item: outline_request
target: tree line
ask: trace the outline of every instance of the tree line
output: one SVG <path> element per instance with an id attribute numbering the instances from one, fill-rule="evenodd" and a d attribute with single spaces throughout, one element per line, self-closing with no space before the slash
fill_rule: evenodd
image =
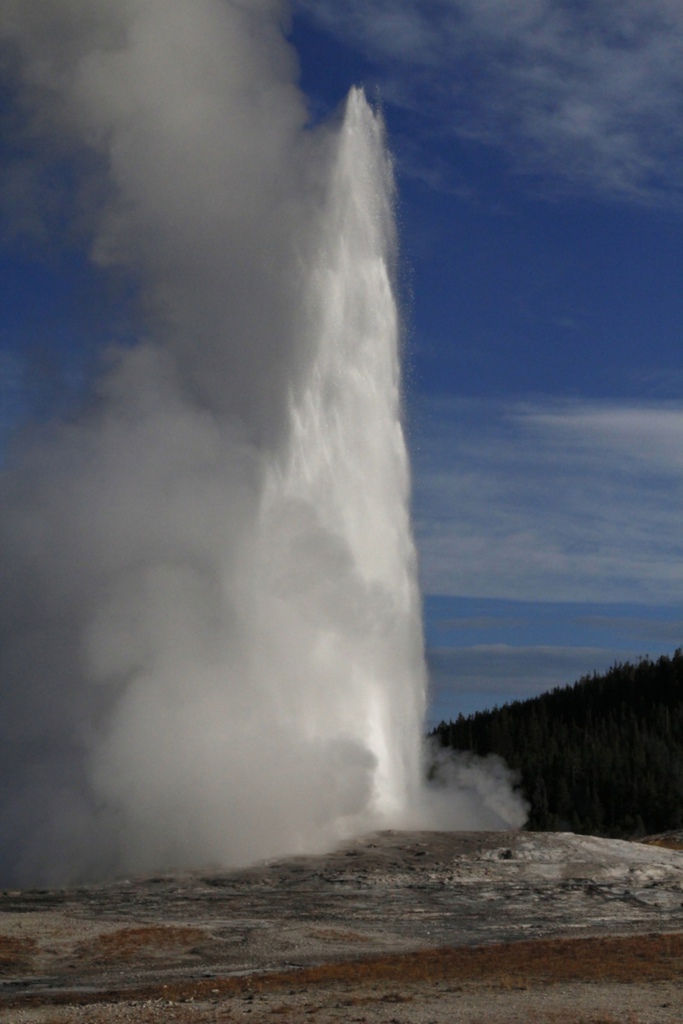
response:
<path id="1" fill-rule="evenodd" d="M 683 652 L 679 648 L 673 656 L 616 665 L 604 674 L 584 677 L 573 685 L 558 688 L 533 699 L 516 702 L 440 724 L 433 732 L 442 746 L 481 754 L 497 753 L 520 774 L 522 788 L 531 806 L 527 826 L 534 830 L 562 830 L 624 838 L 683 827 Z"/>

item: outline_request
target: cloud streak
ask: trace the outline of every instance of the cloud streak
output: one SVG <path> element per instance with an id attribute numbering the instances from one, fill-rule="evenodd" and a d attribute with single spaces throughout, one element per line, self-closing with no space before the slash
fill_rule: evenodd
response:
<path id="1" fill-rule="evenodd" d="M 431 405 L 431 420 L 415 450 L 416 516 L 425 592 L 505 597 L 521 600 L 675 602 L 680 600 L 683 558 L 680 523 L 683 500 L 683 414 L 678 406 L 605 403 L 552 403 L 548 405 L 505 406 L 494 403 L 437 401 Z"/>
<path id="2" fill-rule="evenodd" d="M 357 0 L 342 5 L 333 0 L 298 0 L 296 7 L 331 32 L 362 51 L 377 70 L 386 100 L 422 114 L 440 131 L 505 148 L 516 170 L 552 176 L 562 188 L 587 188 L 638 201 L 669 201 L 681 193 L 681 95 L 683 83 L 683 12 L 675 0 L 630 0 L 616 5 L 608 0 L 570 4 L 557 0 L 434 0 L 427 4 L 409 0 L 384 0 L 380 4 Z"/>
<path id="3" fill-rule="evenodd" d="M 538 646 L 513 646 L 505 644 L 492 644 L 458 648 L 435 648 L 428 652 L 432 683 L 441 696 L 475 692 L 481 695 L 494 694 L 498 697 L 504 693 L 509 700 L 531 697 L 557 686 L 567 685 L 592 672 L 604 670 L 622 658 L 620 651 L 601 648 Z"/>
<path id="4" fill-rule="evenodd" d="M 530 699 L 555 688 L 571 685 L 583 677 L 608 670 L 614 664 L 638 660 L 638 656 L 619 648 L 539 645 L 516 645 L 493 643 L 459 647 L 434 647 L 428 650 L 431 690 L 430 726 L 434 727 L 439 721 L 454 719 L 461 713 L 465 715 L 514 701 Z"/>

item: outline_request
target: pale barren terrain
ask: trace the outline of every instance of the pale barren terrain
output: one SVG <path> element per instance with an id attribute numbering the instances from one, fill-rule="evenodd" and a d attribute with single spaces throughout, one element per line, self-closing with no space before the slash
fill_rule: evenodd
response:
<path id="1" fill-rule="evenodd" d="M 361 838 L 330 854 L 293 858 L 233 872 L 217 871 L 126 880 L 68 890 L 5 891 L 0 897 L 0 1020 L 13 1024 L 124 1021 L 154 1022 L 293 1021 L 422 1024 L 447 1022 L 556 1022 L 562 1024 L 635 1024 L 683 1022 L 683 851 L 565 834 L 384 832 Z"/>

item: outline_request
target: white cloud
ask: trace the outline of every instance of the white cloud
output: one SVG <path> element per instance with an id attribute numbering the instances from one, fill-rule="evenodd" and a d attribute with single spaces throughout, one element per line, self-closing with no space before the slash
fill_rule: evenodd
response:
<path id="1" fill-rule="evenodd" d="M 683 583 L 683 542 L 680 529 L 683 506 L 683 409 L 669 405 L 653 406 L 569 403 L 544 406 L 500 406 L 490 402 L 432 402 L 429 425 L 415 447 L 416 524 L 425 592 L 504 597 L 521 600 L 679 602 Z"/>
<path id="2" fill-rule="evenodd" d="M 591 4 L 544 0 L 393 0 L 369 3 L 365 0 L 297 0 L 295 7 L 359 49 L 379 67 L 387 100 L 421 110 L 444 130 L 505 146 L 520 169 L 551 171 L 575 185 L 581 182 L 611 193 L 647 199 L 681 186 L 681 99 L 683 80 L 683 7 L 673 0 L 592 0 Z"/>

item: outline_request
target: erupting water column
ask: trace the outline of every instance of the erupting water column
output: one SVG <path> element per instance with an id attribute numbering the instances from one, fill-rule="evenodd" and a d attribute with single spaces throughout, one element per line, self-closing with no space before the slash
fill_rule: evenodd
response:
<path id="1" fill-rule="evenodd" d="M 135 282 L 144 316 L 139 341 L 114 351 L 85 413 L 27 440 L 14 456 L 19 470 L 0 479 L 0 554 L 14 589 L 0 609 L 0 667 L 10 681 L 0 694 L 5 735 L 0 753 L 0 871 L 6 883 L 34 884 L 210 864 L 232 865 L 290 852 L 320 849 L 361 830 L 415 823 L 420 818 L 425 672 L 415 554 L 409 516 L 409 468 L 402 425 L 399 321 L 395 290 L 394 184 L 382 126 L 359 89 L 351 92 L 340 124 L 310 129 L 292 52 L 281 33 L 281 0 L 245 4 L 237 0 L 34 0 L 6 0 L 0 36 L 9 40 L 19 97 L 37 115 L 31 127 L 73 147 L 74 167 L 83 172 L 87 198 L 99 197 L 90 252 L 100 267 L 122 266 Z"/>
<path id="2" fill-rule="evenodd" d="M 163 568 L 163 590 L 156 582 L 144 616 L 155 626 L 169 591 L 172 596 L 173 642 L 158 649 L 149 678 L 140 675 L 123 696 L 96 757 L 96 790 L 113 807 L 123 807 L 123 862 L 144 870 L 163 864 L 216 862 L 237 863 L 282 853 L 320 849 L 363 830 L 412 824 L 420 817 L 421 751 L 425 682 L 419 594 L 409 512 L 409 467 L 401 420 L 400 327 L 394 288 L 393 179 L 381 124 L 359 90 L 349 95 L 342 125 L 327 137 L 326 190 L 308 228 L 293 316 L 297 335 L 277 386 L 286 388 L 285 412 L 276 436 L 249 446 L 255 468 L 239 509 L 241 475 L 229 468 L 218 483 L 225 493 L 226 524 L 237 531 L 232 540 L 207 550 L 222 568 L 222 597 L 205 595 L 219 628 L 206 631 L 206 613 L 196 611 L 194 567 L 183 567 L 180 587 Z M 240 448 L 228 429 L 226 450 L 232 460 Z M 152 767 L 145 755 L 149 746 L 161 756 Z M 196 616 L 201 629 L 181 639 Z M 144 774 L 128 767 L 142 763 Z"/>
<path id="3" fill-rule="evenodd" d="M 308 733 L 327 744 L 351 743 L 374 760 L 372 791 L 363 812 L 367 824 L 400 824 L 417 800 L 425 694 L 425 672 L 415 553 L 409 515 L 409 465 L 401 419 L 400 325 L 394 286 L 395 259 L 394 184 L 381 120 L 373 114 L 361 89 L 350 92 L 338 140 L 324 217 L 321 248 L 311 274 L 307 319 L 315 341 L 302 392 L 291 401 L 291 435 L 285 452 L 272 469 L 263 507 L 264 536 L 282 542 L 282 520 L 305 509 L 306 535 L 319 537 L 320 549 L 310 551 L 301 591 L 287 592 L 288 614 L 299 614 L 307 632 L 306 673 L 327 690 L 317 716 L 308 720 Z"/>

